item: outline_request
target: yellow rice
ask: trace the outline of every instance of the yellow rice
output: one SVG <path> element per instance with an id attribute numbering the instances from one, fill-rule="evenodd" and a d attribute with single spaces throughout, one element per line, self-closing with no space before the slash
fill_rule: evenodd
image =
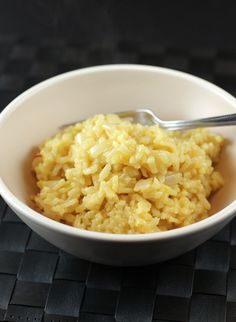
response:
<path id="1" fill-rule="evenodd" d="M 188 225 L 207 217 L 211 206 L 207 198 L 224 184 L 221 176 L 214 168 L 219 158 L 220 151 L 224 141 L 221 136 L 211 133 L 204 129 L 199 129 L 183 132 L 170 132 L 160 129 L 158 125 L 150 126 L 145 126 L 120 119 L 117 115 L 97 115 L 92 118 L 62 130 L 53 137 L 46 140 L 39 147 L 39 153 L 34 156 L 32 166 L 37 179 L 38 193 L 33 198 L 38 210 L 43 214 L 57 221 L 80 228 L 95 231 L 128 234 L 158 232 Z"/>

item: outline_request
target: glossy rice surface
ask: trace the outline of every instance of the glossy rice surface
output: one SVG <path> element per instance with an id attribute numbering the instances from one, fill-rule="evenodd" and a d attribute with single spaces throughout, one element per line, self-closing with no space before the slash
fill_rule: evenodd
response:
<path id="1" fill-rule="evenodd" d="M 191 224 L 207 217 L 211 206 L 209 200 L 210 195 L 223 185 L 222 176 L 215 169 L 224 141 L 222 137 L 205 129 L 199 129 L 183 132 L 167 131 L 163 130 L 157 125 L 145 126 L 120 119 L 117 115 L 97 115 L 87 120 L 66 128 L 40 144 L 38 153 L 34 157 L 32 164 L 33 171 L 37 181 L 38 193 L 32 197 L 37 210 L 43 214 L 57 221 L 83 229 L 95 231 L 127 234 L 148 233 L 168 230 Z"/>

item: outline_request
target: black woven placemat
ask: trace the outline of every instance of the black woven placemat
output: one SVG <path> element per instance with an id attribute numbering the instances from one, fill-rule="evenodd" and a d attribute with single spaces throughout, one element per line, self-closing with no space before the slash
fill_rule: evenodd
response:
<path id="1" fill-rule="evenodd" d="M 72 321 L 95 322 L 136 322 L 163 321 L 184 322 L 213 322 L 236 321 L 236 221 L 234 221 L 215 237 L 194 250 L 180 257 L 164 263 L 141 268 L 119 268 L 93 264 L 66 254 L 43 240 L 22 223 L 0 198 L 0 321 L 35 321 L 68 322 Z M 162 47 L 157 45 L 147 50 L 124 43 L 118 44 L 116 48 L 88 48 L 78 43 L 71 43 L 61 39 L 45 39 L 40 42 L 7 36 L 0 38 L 0 109 L 23 90 L 46 78 L 62 72 L 87 66 L 112 63 L 138 63 L 164 66 L 189 72 L 216 83 L 236 95 L 236 51 L 225 51 L 214 48 L 200 48 L 188 50 Z"/>

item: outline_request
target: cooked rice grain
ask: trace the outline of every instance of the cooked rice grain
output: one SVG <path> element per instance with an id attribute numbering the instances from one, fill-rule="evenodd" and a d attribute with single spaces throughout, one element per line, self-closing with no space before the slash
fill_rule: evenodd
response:
<path id="1" fill-rule="evenodd" d="M 98 115 L 92 118 L 65 129 L 41 144 L 39 150 L 33 161 L 33 170 L 36 175 L 39 192 L 33 198 L 38 210 L 45 215 L 53 219 L 79 228 L 101 232 L 122 233 L 126 234 L 158 232 L 188 225 L 207 217 L 210 205 L 207 197 L 223 185 L 223 180 L 220 174 L 213 167 L 217 163 L 224 140 L 221 136 L 211 133 L 204 129 L 199 129 L 183 132 L 170 132 L 160 129 L 158 125 L 150 126 L 143 126 L 139 124 L 133 124 L 114 115 Z"/>

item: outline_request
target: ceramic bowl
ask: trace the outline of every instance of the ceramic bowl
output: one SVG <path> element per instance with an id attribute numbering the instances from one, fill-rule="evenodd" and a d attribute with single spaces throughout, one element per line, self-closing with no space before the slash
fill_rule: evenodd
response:
<path id="1" fill-rule="evenodd" d="M 228 138 L 229 142 L 222 155 L 219 167 L 225 179 L 225 185 L 212 199 L 212 216 L 199 222 L 186 227 L 159 233 L 130 235 L 101 233 L 82 230 L 59 223 L 47 218 L 33 210 L 30 205 L 29 197 L 34 186 L 30 172 L 30 161 L 32 152 L 35 146 L 47 137 L 55 133 L 61 125 L 88 118 L 98 113 L 112 113 L 118 111 L 142 108 L 151 108 L 161 118 L 166 120 L 177 119 L 190 119 L 236 112 L 236 99 L 218 87 L 206 81 L 184 73 L 168 69 L 156 67 L 135 65 L 108 65 L 77 70 L 54 77 L 41 83 L 26 91 L 9 104 L 0 115 L 0 149 L 1 153 L 0 172 L 0 193 L 7 203 L 20 218 L 33 230 L 51 243 L 71 254 L 95 262 L 114 265 L 145 265 L 166 260 L 186 252 L 200 244 L 215 234 L 235 217 L 236 205 L 236 126 L 210 129 L 221 134 Z"/>

